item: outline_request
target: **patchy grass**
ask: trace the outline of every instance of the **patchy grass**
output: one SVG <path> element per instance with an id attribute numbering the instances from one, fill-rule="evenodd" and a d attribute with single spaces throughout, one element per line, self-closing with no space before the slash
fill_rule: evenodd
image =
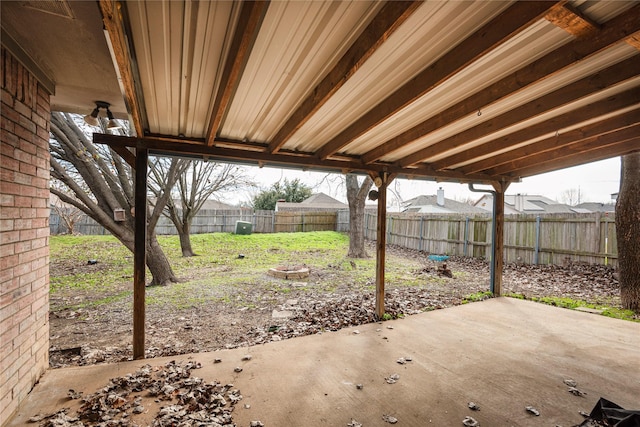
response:
<path id="1" fill-rule="evenodd" d="M 192 248 L 199 256 L 182 258 L 178 236 L 159 236 L 158 240 L 166 254 L 175 273 L 182 282 L 164 287 L 148 288 L 146 294 L 147 305 L 160 307 L 167 305 L 180 309 L 200 306 L 207 303 L 223 301 L 237 306 L 250 307 L 257 305 L 246 294 L 258 285 L 274 294 L 287 294 L 293 292 L 289 283 L 275 280 L 265 273 L 271 267 L 305 265 L 311 269 L 311 276 L 299 282 L 295 290 L 303 292 L 308 289 L 332 291 L 344 286 L 360 289 L 375 288 L 375 258 L 351 259 L 346 257 L 349 239 L 347 235 L 335 232 L 308 232 L 240 235 L 225 233 L 192 235 Z M 113 236 L 51 236 L 50 241 L 52 311 L 130 298 L 133 275 L 133 258 L 131 253 Z M 414 286 L 418 281 L 410 272 L 420 268 L 419 264 L 388 254 L 386 262 L 386 286 Z M 98 261 L 96 265 L 87 265 L 89 259 Z"/>
<path id="2" fill-rule="evenodd" d="M 640 322 L 640 318 L 631 310 L 626 310 L 619 308 L 605 305 L 589 303 L 583 300 L 575 299 L 568 297 L 556 297 L 552 296 L 540 297 L 527 297 L 521 294 L 507 294 L 506 296 L 513 298 L 529 300 L 563 308 L 572 309 L 576 309 L 580 307 L 602 310 L 602 315 L 604 316 L 631 321 Z"/>
<path id="3" fill-rule="evenodd" d="M 464 296 L 462 300 L 462 304 L 466 304 L 472 302 L 476 302 L 481 301 L 492 298 L 494 297 L 493 293 L 489 291 L 486 291 L 482 292 L 478 292 Z"/>

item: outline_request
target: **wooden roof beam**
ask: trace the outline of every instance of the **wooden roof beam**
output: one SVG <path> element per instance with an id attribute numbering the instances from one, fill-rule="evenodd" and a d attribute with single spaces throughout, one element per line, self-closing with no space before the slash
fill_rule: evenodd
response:
<path id="1" fill-rule="evenodd" d="M 568 3 L 555 5 L 544 18 L 550 22 L 569 33 L 579 38 L 585 37 L 598 31 L 600 25 L 588 17 Z"/>
<path id="2" fill-rule="evenodd" d="M 276 153 L 296 131 L 340 89 L 371 56 L 411 15 L 422 3 L 422 1 L 390 1 L 384 5 L 372 21 L 334 67 L 313 90 L 279 130 L 268 146 L 268 152 Z"/>
<path id="3" fill-rule="evenodd" d="M 461 147 L 470 142 L 510 127 L 519 123 L 568 104 L 609 87 L 619 84 L 640 74 L 640 62 L 635 56 L 568 85 L 502 114 L 409 155 L 397 162 L 399 166 L 404 167 L 409 166 L 456 148 Z M 431 164 L 435 169 L 440 170 L 456 164 L 471 160 L 487 153 L 506 148 L 510 145 L 532 139 L 521 132 L 516 132 L 522 139 L 506 138 L 499 140 L 503 147 L 498 148 L 496 142 L 492 145 L 483 144 L 444 158 Z M 577 117 L 573 117 L 578 122 L 583 122 Z M 567 114 L 562 117 L 572 117 Z M 565 127 L 572 123 L 566 123 Z"/>
<path id="4" fill-rule="evenodd" d="M 619 115 L 566 132 L 552 136 L 543 140 L 514 149 L 503 153 L 496 156 L 492 156 L 474 163 L 469 164 L 457 169 L 465 173 L 479 173 L 498 166 L 537 154 L 551 151 L 562 146 L 595 137 L 626 128 L 640 122 L 640 109 L 636 109 Z"/>
<path id="5" fill-rule="evenodd" d="M 126 26 L 122 2 L 113 0 L 100 0 L 99 5 L 103 20 L 103 24 L 108 36 L 107 40 L 121 85 L 124 100 L 131 118 L 133 128 L 138 136 L 143 136 L 145 129 L 148 129 L 144 108 L 144 101 L 141 94 L 142 90 L 135 83 L 141 81 L 138 77 L 139 73 L 134 61 L 133 48 L 129 45 L 130 35 Z"/>
<path id="6" fill-rule="evenodd" d="M 564 145 L 552 150 L 537 153 L 530 156 L 524 157 L 494 168 L 489 169 L 489 173 L 499 174 L 504 173 L 513 173 L 520 170 L 543 164 L 561 158 L 589 152 L 596 150 L 603 151 L 608 154 L 607 147 L 616 145 L 622 142 L 639 137 L 640 133 L 640 123 L 634 125 L 626 128 L 573 143 Z"/>
<path id="7" fill-rule="evenodd" d="M 364 154 L 362 158 L 363 162 L 370 163 L 375 161 L 415 140 L 423 137 L 446 125 L 461 119 L 499 101 L 563 70 L 618 43 L 628 40 L 630 35 L 640 31 L 640 4 L 605 24 L 600 31 L 587 39 L 574 41 L 561 47 L 484 89 L 472 95 L 442 112 L 430 118 Z"/>
<path id="8" fill-rule="evenodd" d="M 93 133 L 93 141 L 98 144 L 105 144 L 117 151 L 127 147 L 133 147 L 146 149 L 158 154 L 163 154 L 171 156 L 206 157 L 216 160 L 236 163 L 267 164 L 279 166 L 294 166 L 300 168 L 309 168 L 342 173 L 345 169 L 352 171 L 368 174 L 372 172 L 379 174 L 384 172 L 401 176 L 410 175 L 417 179 L 430 179 L 443 181 L 489 183 L 498 179 L 506 179 L 506 177 L 496 177 L 483 174 L 463 174 L 456 171 L 435 171 L 427 166 L 422 166 L 405 170 L 386 164 L 363 165 L 361 162 L 353 160 L 320 160 L 313 155 L 298 153 L 271 153 L 251 151 L 213 146 L 209 146 L 202 141 L 191 141 L 183 139 L 170 137 L 129 137 L 107 134 Z"/>
<path id="9" fill-rule="evenodd" d="M 549 2 L 517 2 L 478 30 L 421 72 L 384 100 L 370 110 L 339 134 L 329 141 L 316 153 L 320 159 L 325 159 L 337 152 L 356 138 L 393 115 L 492 50 L 501 45 L 517 34 L 523 31 L 544 16 L 555 3 Z"/>
<path id="10" fill-rule="evenodd" d="M 225 63 L 221 79 L 215 99 L 207 133 L 207 143 L 210 147 L 215 144 L 215 139 L 221 122 L 226 114 L 233 95 L 237 88 L 240 79 L 258 34 L 265 15 L 269 6 L 269 1 L 245 1 L 241 3 L 240 15 Z"/>
<path id="11" fill-rule="evenodd" d="M 604 150 L 595 150 L 577 153 L 563 157 L 551 159 L 544 163 L 530 166 L 513 172 L 511 176 L 515 179 L 536 175 L 564 168 L 576 166 L 623 155 L 633 152 L 638 152 L 640 145 L 640 136 L 635 138 L 615 143 L 610 145 Z"/>

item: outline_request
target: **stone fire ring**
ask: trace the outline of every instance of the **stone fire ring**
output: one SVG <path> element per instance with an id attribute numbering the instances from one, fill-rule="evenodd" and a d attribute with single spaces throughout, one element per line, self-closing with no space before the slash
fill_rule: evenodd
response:
<path id="1" fill-rule="evenodd" d="M 268 274 L 274 277 L 282 279 L 301 279 L 309 277 L 309 268 L 301 266 L 290 267 L 286 266 L 279 266 L 274 268 L 270 268 L 267 273 Z"/>

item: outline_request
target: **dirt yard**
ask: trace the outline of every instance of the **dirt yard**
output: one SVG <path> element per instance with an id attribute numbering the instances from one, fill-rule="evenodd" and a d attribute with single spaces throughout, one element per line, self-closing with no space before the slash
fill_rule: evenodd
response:
<path id="1" fill-rule="evenodd" d="M 185 279 L 183 304 L 154 304 L 154 288 L 148 288 L 146 347 L 148 357 L 163 356 L 249 346 L 305 335 L 325 332 L 374 321 L 375 284 L 373 277 L 367 279 L 366 286 L 356 286 L 343 278 L 357 273 L 359 266 L 355 263 L 312 267 L 309 278 L 298 281 L 273 278 L 265 273 L 250 285 L 217 288 L 215 296 L 196 279 L 204 275 L 228 275 L 232 267 L 221 265 L 199 269 Z M 52 367 L 130 360 L 132 352 L 132 292 L 116 295 L 107 303 L 72 306 L 71 302 L 83 301 L 88 296 L 75 290 L 52 295 L 50 316 L 51 334 L 50 363 Z M 487 262 L 466 258 L 451 258 L 446 262 L 454 277 L 450 278 L 438 273 L 439 263 L 427 261 L 425 253 L 389 247 L 388 256 L 397 258 L 408 267 L 396 282 L 411 284 L 386 286 L 386 313 L 392 318 L 448 307 L 485 298 L 489 283 L 489 270 Z M 541 266 L 507 265 L 504 272 L 503 292 L 531 299 L 549 297 L 546 302 L 561 305 L 582 301 L 590 304 L 620 307 L 619 286 L 612 269 L 604 266 L 571 265 L 565 266 Z M 68 266 L 51 259 L 51 275 L 62 274 Z M 108 268 L 105 264 L 83 265 L 80 270 L 90 273 Z M 375 253 L 374 247 L 370 243 L 369 252 Z M 194 299 L 205 294 L 206 298 Z"/>

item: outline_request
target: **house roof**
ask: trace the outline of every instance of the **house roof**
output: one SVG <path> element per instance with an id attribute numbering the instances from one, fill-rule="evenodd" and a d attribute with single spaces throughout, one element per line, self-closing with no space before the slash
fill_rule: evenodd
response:
<path id="1" fill-rule="evenodd" d="M 519 194 L 515 195 L 505 195 L 505 214 L 532 213 L 530 214 L 541 213 L 574 213 L 581 212 L 568 205 L 557 202 L 541 195 L 536 195 Z M 474 205 L 488 211 L 492 211 L 492 195 L 483 195 Z"/>
<path id="2" fill-rule="evenodd" d="M 442 206 L 438 204 L 437 197 L 436 195 L 421 195 L 404 202 L 403 205 L 403 212 L 436 213 L 449 213 L 472 214 L 482 214 L 487 211 L 469 204 L 445 198 Z"/>
<path id="3" fill-rule="evenodd" d="M 333 198 L 321 192 L 313 195 L 303 201 L 298 203 L 277 201 L 277 210 L 298 209 L 303 209 L 307 210 L 311 209 L 328 210 L 347 209 L 348 205 Z"/>
<path id="4" fill-rule="evenodd" d="M 216 160 L 302 168 L 466 182 L 503 183 L 539 173 L 624 154 L 638 149 L 640 125 L 640 4 L 632 1 L 500 2 L 258 1 L 254 2 L 122 1 L 75 2 L 63 0 L 56 2 L 1 2 L 2 42 L 52 91 L 51 109 L 89 114 L 96 100 L 109 102 L 118 117 L 128 117 L 137 136 L 132 138 L 110 134 L 94 134 L 94 141 L 109 144 L 133 164 L 134 155 L 125 148 L 146 148 L 152 153 L 200 156 Z"/>
<path id="5" fill-rule="evenodd" d="M 584 202 L 586 203 L 581 203 L 575 206 L 574 209 L 575 210 L 579 209 L 585 212 L 615 212 L 615 204 L 613 203 Z"/>

